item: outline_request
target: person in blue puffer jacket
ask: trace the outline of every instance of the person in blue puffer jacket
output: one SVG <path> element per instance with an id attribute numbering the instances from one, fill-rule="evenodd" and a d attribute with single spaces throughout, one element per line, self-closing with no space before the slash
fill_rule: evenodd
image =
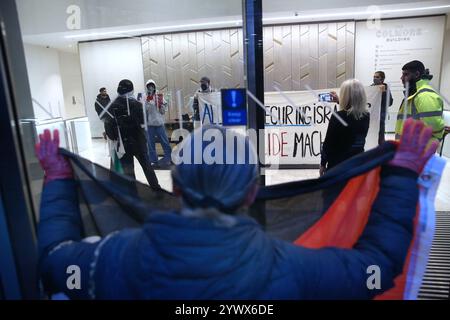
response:
<path id="1" fill-rule="evenodd" d="M 142 227 L 113 233 L 94 243 L 83 242 L 81 237 L 82 227 L 75 183 L 69 162 L 58 153 L 59 136 L 56 130 L 53 140 L 49 131 L 40 136 L 40 142 L 35 149 L 45 172 L 45 179 L 41 205 L 39 231 L 40 274 L 46 289 L 51 292 L 63 292 L 73 299 L 369 299 L 392 287 L 394 278 L 401 272 L 413 234 L 413 221 L 418 200 L 417 176 L 438 145 L 433 142 L 427 148 L 432 132 L 420 122 L 409 119 L 393 160 L 383 167 L 379 193 L 372 207 L 369 220 L 363 233 L 352 249 L 327 248 L 309 249 L 273 238 L 264 232 L 258 223 L 250 217 L 236 213 L 238 209 L 253 202 L 257 193 L 257 163 L 255 150 L 249 141 L 245 139 L 245 164 L 230 164 L 230 158 L 234 161 L 242 154 L 229 155 L 235 147 L 229 147 L 227 134 L 223 141 L 223 153 L 215 152 L 216 162 L 209 165 L 211 159 L 198 158 L 200 153 L 207 157 L 206 143 L 195 144 L 195 139 L 202 139 L 208 131 L 217 137 L 225 134 L 226 129 L 213 126 L 201 127 L 185 139 L 180 147 L 183 151 L 172 173 L 175 194 L 183 201 L 183 209 L 178 212 L 153 213 Z M 372 265 L 380 266 L 381 273 L 381 289 L 370 290 L 367 286 L 367 268 Z M 82 277 L 77 288 L 68 289 L 68 279 L 74 264 Z"/>

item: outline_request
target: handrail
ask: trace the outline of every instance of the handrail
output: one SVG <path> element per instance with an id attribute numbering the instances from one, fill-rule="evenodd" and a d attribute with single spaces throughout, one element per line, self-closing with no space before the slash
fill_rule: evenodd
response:
<path id="1" fill-rule="evenodd" d="M 72 122 L 77 120 L 86 119 L 86 121 L 90 121 L 89 120 L 87 116 L 79 116 L 81 117 L 77 117 L 68 119 L 64 119 L 60 117 L 58 118 L 54 118 L 45 120 L 41 120 L 34 118 L 25 119 L 21 119 L 22 122 L 34 122 L 36 126 L 42 125 L 60 122 L 66 123 L 68 122 Z"/>
<path id="2" fill-rule="evenodd" d="M 89 121 L 88 116 L 78 116 L 80 117 L 76 117 L 63 120 L 67 122 L 70 121 L 72 121 L 80 119 L 84 119 L 84 118 L 88 121 Z"/>
<path id="3" fill-rule="evenodd" d="M 35 124 L 37 126 L 48 124 L 62 122 L 63 124 L 64 120 L 63 118 L 51 118 L 53 119 L 43 120 L 36 119 Z M 28 119 L 26 120 L 30 120 L 32 119 Z"/>

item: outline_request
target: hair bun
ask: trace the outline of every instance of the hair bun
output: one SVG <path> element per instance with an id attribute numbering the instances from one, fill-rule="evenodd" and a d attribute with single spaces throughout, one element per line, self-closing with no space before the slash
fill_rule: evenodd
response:
<path id="1" fill-rule="evenodd" d="M 429 68 L 425 69 L 422 76 L 421 75 L 421 79 L 432 80 L 433 76 L 433 75 L 430 74 L 430 70 L 428 69 Z"/>

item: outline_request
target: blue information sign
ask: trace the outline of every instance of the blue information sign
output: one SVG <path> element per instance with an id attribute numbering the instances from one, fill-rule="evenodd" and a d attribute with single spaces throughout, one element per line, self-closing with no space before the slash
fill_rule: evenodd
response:
<path id="1" fill-rule="evenodd" d="M 246 88 L 238 88 L 236 89 L 221 89 L 222 115 L 222 121 L 224 126 L 247 126 L 247 111 Z"/>

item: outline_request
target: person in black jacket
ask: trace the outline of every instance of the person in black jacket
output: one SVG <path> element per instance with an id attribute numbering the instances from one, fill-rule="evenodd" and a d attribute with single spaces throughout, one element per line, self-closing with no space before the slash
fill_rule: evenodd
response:
<path id="1" fill-rule="evenodd" d="M 97 96 L 95 103 L 95 109 L 97 113 L 101 120 L 103 120 L 108 114 L 105 110 L 109 104 L 110 104 L 111 100 L 107 92 L 105 87 L 103 87 L 99 89 L 99 93 Z"/>
<path id="2" fill-rule="evenodd" d="M 345 126 L 333 115 L 330 120 L 321 153 L 320 175 L 323 175 L 325 171 L 335 166 L 341 162 L 359 153 L 364 152 L 365 142 L 369 127 L 370 115 L 368 111 L 367 100 L 363 85 L 357 79 L 351 79 L 345 81 L 340 88 L 340 98 L 333 92 L 334 101 L 340 104 L 340 110 L 336 113 L 348 124 Z"/>
<path id="3" fill-rule="evenodd" d="M 96 100 L 94 106 L 97 113 L 100 119 L 104 122 L 104 126 L 106 127 L 106 121 L 113 119 L 112 118 L 111 113 L 108 111 L 111 100 L 109 96 L 105 87 L 103 87 L 99 89 L 99 93 L 96 98 Z M 113 160 L 111 154 L 110 155 L 110 170 L 113 170 L 114 168 Z M 106 141 L 107 139 L 106 129 L 105 127 L 105 131 L 103 132 L 103 136 Z M 108 142 L 109 145 L 112 142 Z"/>
<path id="4" fill-rule="evenodd" d="M 193 117 L 194 123 L 198 123 L 201 121 L 200 116 L 200 108 L 198 98 L 198 93 L 209 93 L 214 92 L 214 90 L 211 86 L 210 80 L 207 76 L 203 76 L 200 81 L 200 89 L 195 93 L 193 103 L 193 107 L 194 113 Z"/>
<path id="5" fill-rule="evenodd" d="M 135 179 L 134 166 L 134 156 L 138 160 L 143 169 L 144 173 L 149 184 L 152 188 L 156 189 L 160 188 L 158 181 L 149 159 L 146 136 L 144 128 L 144 120 L 143 105 L 134 98 L 133 93 L 133 84 L 128 78 L 120 81 L 117 91 L 119 95 L 110 106 L 109 111 L 115 118 L 106 120 L 105 125 L 106 133 L 111 140 L 116 140 L 120 143 L 123 142 L 123 146 L 125 150 L 125 154 L 120 158 L 120 162 L 123 168 L 125 174 Z"/>
<path id="6" fill-rule="evenodd" d="M 393 104 L 393 100 L 391 92 L 387 84 L 384 83 L 385 77 L 385 73 L 382 71 L 375 71 L 373 78 L 373 82 L 372 86 L 377 85 L 382 85 L 385 87 L 382 93 L 381 107 L 380 118 L 380 123 L 379 138 L 378 143 L 381 144 L 385 142 L 385 123 L 386 117 L 387 107 L 389 107 Z M 389 94 L 389 99 L 387 98 Z"/>

